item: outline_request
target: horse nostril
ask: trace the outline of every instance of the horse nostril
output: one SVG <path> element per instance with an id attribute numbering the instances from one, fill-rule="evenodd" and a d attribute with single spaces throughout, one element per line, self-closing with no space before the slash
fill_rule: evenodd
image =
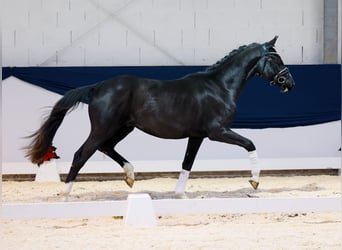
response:
<path id="1" fill-rule="evenodd" d="M 289 85 L 288 83 L 288 88 L 291 89 L 295 87 L 295 82 L 294 81 L 290 81 Z"/>
<path id="2" fill-rule="evenodd" d="M 289 85 L 288 88 L 290 90 L 292 90 L 294 88 L 295 84 L 293 83 Z"/>

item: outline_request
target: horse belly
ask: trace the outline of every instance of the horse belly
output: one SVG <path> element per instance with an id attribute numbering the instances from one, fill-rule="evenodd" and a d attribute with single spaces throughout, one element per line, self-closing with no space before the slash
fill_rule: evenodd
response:
<path id="1" fill-rule="evenodd" d="M 205 134 L 203 130 L 202 132 L 198 125 L 194 119 L 194 117 L 190 117 L 185 114 L 179 113 L 176 114 L 172 112 L 166 114 L 154 113 L 149 112 L 141 115 L 135 119 L 135 126 L 139 129 L 151 135 L 162 138 L 169 139 L 179 139 L 183 138 L 196 136 L 197 137 L 201 137 Z"/>
<path id="2" fill-rule="evenodd" d="M 192 136 L 202 136 L 204 132 L 199 128 L 203 127 L 200 123 L 202 113 L 197 91 L 189 83 L 181 82 L 164 83 L 162 82 L 153 82 L 145 85 L 141 84 L 135 92 L 134 96 L 132 99 L 131 113 L 134 126 L 147 133 L 158 137 L 172 139 L 186 138 Z"/>

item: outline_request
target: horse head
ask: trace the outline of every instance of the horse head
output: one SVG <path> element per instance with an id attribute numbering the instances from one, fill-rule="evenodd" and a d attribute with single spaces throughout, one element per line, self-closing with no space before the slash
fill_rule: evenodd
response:
<path id="1" fill-rule="evenodd" d="M 294 81 L 291 74 L 288 69 L 284 64 L 280 56 L 277 52 L 274 47 L 278 37 L 276 35 L 273 39 L 261 45 L 263 46 L 264 52 L 262 56 L 258 61 L 256 67 L 257 74 L 265 79 L 269 80 L 272 85 L 278 85 L 284 93 L 292 89 L 295 85 Z"/>

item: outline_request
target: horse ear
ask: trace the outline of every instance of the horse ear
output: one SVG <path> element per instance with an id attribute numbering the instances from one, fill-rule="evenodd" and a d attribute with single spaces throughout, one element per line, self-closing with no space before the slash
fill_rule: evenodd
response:
<path id="1" fill-rule="evenodd" d="M 276 42 L 278 38 L 278 35 L 276 35 L 273 39 L 268 42 L 265 43 L 267 44 L 265 44 L 267 48 L 274 47 Z"/>

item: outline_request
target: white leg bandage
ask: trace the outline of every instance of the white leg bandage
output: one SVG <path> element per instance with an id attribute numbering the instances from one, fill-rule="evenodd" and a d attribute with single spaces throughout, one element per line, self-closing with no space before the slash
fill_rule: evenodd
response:
<path id="1" fill-rule="evenodd" d="M 133 180 L 135 179 L 134 176 L 134 167 L 129 163 L 125 163 L 123 168 L 125 173 L 127 174 L 125 175 Z"/>
<path id="2" fill-rule="evenodd" d="M 63 198 L 64 195 L 65 199 L 64 201 L 68 201 L 68 197 L 72 189 L 73 183 L 74 182 L 68 182 L 70 183 L 65 183 L 64 190 L 62 190 L 60 194 Z"/>
<path id="3" fill-rule="evenodd" d="M 177 182 L 176 188 L 175 190 L 176 196 L 183 196 L 185 191 L 187 181 L 189 177 L 190 171 L 189 171 L 182 169 L 180 173 L 179 178 Z"/>
<path id="4" fill-rule="evenodd" d="M 260 169 L 258 156 L 256 151 L 251 151 L 250 153 L 249 151 L 249 156 L 251 167 L 251 171 L 252 177 L 251 179 L 258 182 L 259 181 Z"/>
<path id="5" fill-rule="evenodd" d="M 70 183 L 66 183 L 64 189 L 63 194 L 67 195 L 71 192 L 73 184 L 73 182 L 68 182 Z"/>

